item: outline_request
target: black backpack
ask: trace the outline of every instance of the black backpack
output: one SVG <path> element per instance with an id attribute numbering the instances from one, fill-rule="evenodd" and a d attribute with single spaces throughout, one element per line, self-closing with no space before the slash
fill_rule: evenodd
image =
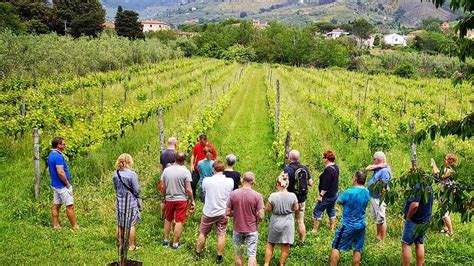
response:
<path id="1" fill-rule="evenodd" d="M 309 174 L 305 167 L 301 166 L 290 165 L 290 167 L 294 169 L 294 175 L 295 181 L 294 186 L 293 188 L 295 193 L 301 195 L 306 195 L 308 190 L 308 184 Z"/>

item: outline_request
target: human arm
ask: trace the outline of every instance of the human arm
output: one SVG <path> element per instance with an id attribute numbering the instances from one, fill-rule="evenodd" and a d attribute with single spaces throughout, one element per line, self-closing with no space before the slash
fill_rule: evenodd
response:
<path id="1" fill-rule="evenodd" d="M 388 167 L 388 164 L 386 162 L 382 162 L 384 163 L 370 165 L 366 167 L 367 172 L 368 171 L 372 171 L 376 169 Z"/>
<path id="2" fill-rule="evenodd" d="M 292 211 L 294 212 L 299 210 L 299 206 L 298 202 L 294 202 L 296 203 L 293 203 L 292 207 Z"/>
<path id="3" fill-rule="evenodd" d="M 322 199 L 327 191 L 330 189 L 330 180 L 331 176 L 330 172 L 329 167 L 326 167 L 323 172 L 324 173 L 321 173 L 319 180 L 320 180 L 319 187 L 318 201 L 322 201 Z"/>
<path id="4" fill-rule="evenodd" d="M 135 197 L 139 198 L 141 193 L 140 185 L 138 181 L 138 177 L 136 173 L 134 171 L 131 181 L 131 187 L 135 196 Z"/>
<path id="5" fill-rule="evenodd" d="M 437 173 L 438 175 L 440 171 L 436 164 L 435 160 L 432 157 L 430 163 L 431 165 L 433 174 L 437 175 Z"/>
<path id="6" fill-rule="evenodd" d="M 411 219 L 416 212 L 419 206 L 419 202 L 418 202 L 414 201 L 416 202 L 411 202 L 411 203 L 407 212 L 406 219 L 406 221 L 411 221 Z"/>
<path id="7" fill-rule="evenodd" d="M 310 173 L 309 169 L 306 168 L 308 175 L 308 187 L 312 187 L 314 183 L 312 177 L 311 173 Z"/>
<path id="8" fill-rule="evenodd" d="M 232 203 L 233 193 L 231 193 L 226 203 L 226 210 L 225 215 L 229 217 L 233 217 L 233 205 Z"/>
<path id="9" fill-rule="evenodd" d="M 347 193 L 346 194 L 345 192 L 341 194 L 338 198 L 337 203 L 341 205 L 344 205 L 347 201 L 348 200 Z"/>
<path id="10" fill-rule="evenodd" d="M 68 190 L 71 186 L 71 185 L 67 178 L 63 165 L 56 165 L 56 170 L 58 175 L 61 180 L 65 185 Z"/>
<path id="11" fill-rule="evenodd" d="M 264 218 L 264 206 L 265 208 L 263 201 L 263 199 L 264 198 L 260 197 L 257 204 L 257 220 L 258 222 L 263 220 Z"/>
<path id="12" fill-rule="evenodd" d="M 268 202 L 265 209 L 266 212 L 272 212 L 273 208 L 272 204 L 269 202 Z"/>

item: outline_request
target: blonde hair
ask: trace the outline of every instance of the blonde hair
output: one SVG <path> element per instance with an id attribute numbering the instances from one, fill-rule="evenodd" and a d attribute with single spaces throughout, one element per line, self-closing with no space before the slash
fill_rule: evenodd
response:
<path id="1" fill-rule="evenodd" d="M 282 171 L 277 180 L 277 181 L 280 186 L 284 188 L 287 188 L 289 184 L 289 179 L 288 174 L 287 174 L 283 172 Z"/>
<path id="2" fill-rule="evenodd" d="M 115 167 L 118 171 L 119 170 L 126 168 L 130 169 L 133 165 L 134 164 L 133 159 L 130 154 L 124 153 L 123 152 L 118 158 L 115 163 Z"/>

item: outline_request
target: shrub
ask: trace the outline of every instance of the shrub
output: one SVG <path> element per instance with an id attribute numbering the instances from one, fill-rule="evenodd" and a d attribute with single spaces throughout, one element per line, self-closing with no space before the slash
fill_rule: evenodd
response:
<path id="1" fill-rule="evenodd" d="M 398 66 L 394 72 L 395 75 L 406 78 L 410 78 L 414 76 L 415 74 L 415 70 L 413 66 L 411 64 L 407 63 L 403 63 L 399 65 Z"/>

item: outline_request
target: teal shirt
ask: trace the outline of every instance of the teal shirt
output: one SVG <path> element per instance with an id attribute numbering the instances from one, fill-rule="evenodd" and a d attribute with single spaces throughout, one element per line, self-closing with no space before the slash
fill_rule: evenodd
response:
<path id="1" fill-rule="evenodd" d="M 338 202 L 343 205 L 343 215 L 342 224 L 346 226 L 351 228 L 358 229 L 364 228 L 366 224 L 365 220 L 366 208 L 368 204 L 370 197 L 368 189 L 364 187 L 354 187 L 345 191 L 338 197 Z"/>
<path id="2" fill-rule="evenodd" d="M 213 176 L 213 165 L 214 161 L 213 160 L 209 160 L 205 159 L 198 162 L 198 169 L 200 176 L 199 184 L 202 186 L 202 183 L 205 177 L 208 177 Z"/>

